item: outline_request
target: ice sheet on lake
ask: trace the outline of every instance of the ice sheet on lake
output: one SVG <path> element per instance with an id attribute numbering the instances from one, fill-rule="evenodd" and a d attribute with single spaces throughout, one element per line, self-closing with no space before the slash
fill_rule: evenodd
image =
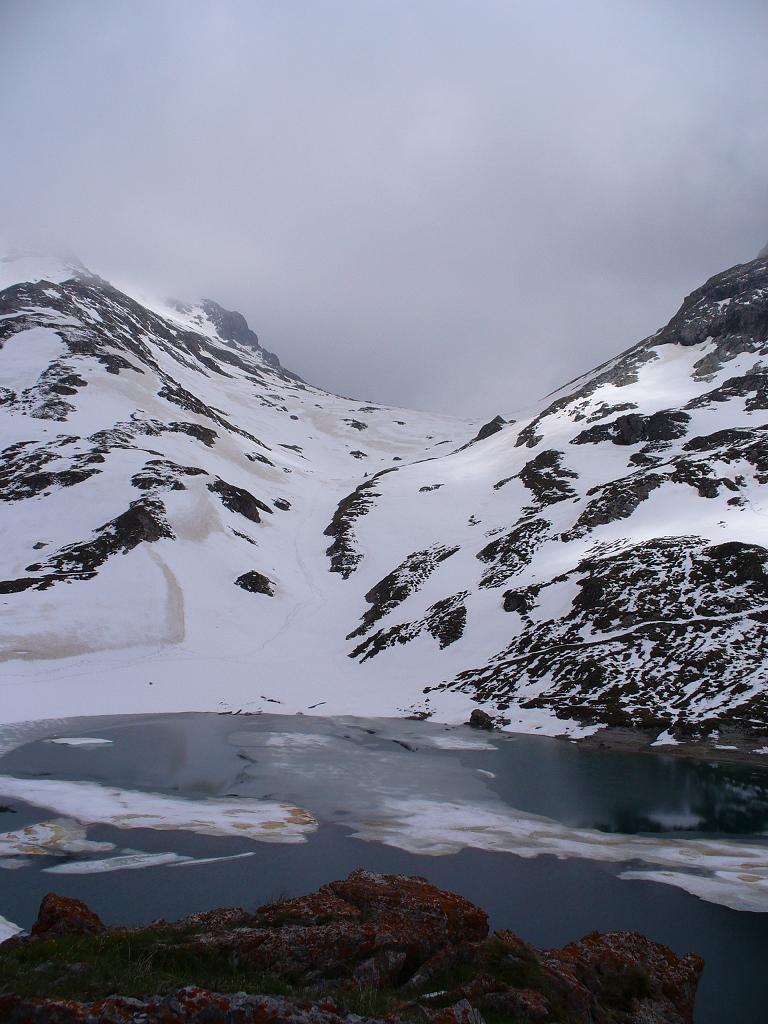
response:
<path id="1" fill-rule="evenodd" d="M 180 830 L 215 836 L 236 836 L 264 842 L 293 843 L 303 842 L 317 826 L 317 822 L 307 811 L 295 806 L 266 800 L 221 798 L 201 800 L 185 799 L 161 794 L 120 789 L 89 782 L 46 779 L 28 779 L 0 776 L 0 796 L 17 798 L 35 806 L 56 811 L 84 824 L 105 824 L 120 828 L 145 828 L 165 830 Z"/>

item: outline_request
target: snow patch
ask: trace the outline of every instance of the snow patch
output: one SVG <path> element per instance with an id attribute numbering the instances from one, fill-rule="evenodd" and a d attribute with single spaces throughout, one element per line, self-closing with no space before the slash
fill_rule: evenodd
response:
<path id="1" fill-rule="evenodd" d="M 46 327 L 34 327 L 17 332 L 0 345 L 0 385 L 19 394 L 35 384 L 43 371 L 48 369 L 50 363 L 58 359 L 68 351 L 61 339 L 53 329 Z"/>

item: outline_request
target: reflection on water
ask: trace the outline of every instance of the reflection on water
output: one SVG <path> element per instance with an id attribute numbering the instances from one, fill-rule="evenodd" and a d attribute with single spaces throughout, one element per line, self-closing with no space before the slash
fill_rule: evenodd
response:
<path id="1" fill-rule="evenodd" d="M 493 786 L 508 803 L 526 810 L 545 814 L 568 824 L 611 832 L 663 832 L 694 829 L 703 833 L 759 834 L 768 830 L 768 772 L 765 768 L 694 761 L 666 756 L 635 755 L 580 748 L 554 740 L 526 736 L 512 739 L 504 750 L 505 769 Z"/>

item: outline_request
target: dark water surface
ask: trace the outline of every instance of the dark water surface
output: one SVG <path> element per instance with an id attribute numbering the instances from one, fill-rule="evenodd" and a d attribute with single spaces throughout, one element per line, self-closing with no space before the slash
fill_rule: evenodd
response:
<path id="1" fill-rule="evenodd" d="M 51 874 L 45 870 L 61 858 L 33 857 L 27 867 L 0 873 L 0 914 L 26 928 L 33 922 L 41 896 L 51 890 L 86 900 L 108 924 L 139 924 L 158 917 L 172 918 L 222 905 L 254 906 L 282 896 L 304 893 L 359 866 L 373 870 L 424 875 L 433 883 L 461 893 L 488 911 L 493 928 L 508 927 L 539 946 L 559 946 L 592 930 L 638 930 L 682 953 L 693 949 L 707 960 L 697 1003 L 696 1024 L 765 1024 L 764 972 L 768 945 L 768 914 L 740 911 L 697 898 L 679 887 L 617 877 L 627 867 L 649 867 L 648 861 L 617 861 L 581 856 L 559 859 L 546 852 L 524 858 L 501 849 L 462 848 L 444 821 L 460 812 L 471 825 L 474 811 L 532 813 L 563 824 L 558 834 L 567 845 L 572 829 L 601 829 L 606 845 L 622 833 L 678 843 L 712 837 L 764 844 L 768 818 L 768 773 L 759 769 L 587 750 L 539 737 L 479 737 L 474 733 L 414 722 L 199 715 L 178 715 L 149 718 L 83 720 L 58 727 L 59 734 L 111 738 L 112 746 L 83 748 L 55 745 L 38 738 L 0 757 L 0 774 L 18 779 L 90 780 L 104 785 L 200 799 L 228 795 L 277 799 L 308 809 L 321 823 L 305 843 L 261 843 L 234 835 L 212 836 L 185 830 L 125 829 L 106 824 L 90 824 L 87 839 L 115 843 L 116 851 L 173 852 L 198 859 L 250 852 L 244 859 L 81 874 Z M 0 790 L 0 801 L 16 813 L 0 812 L 0 833 L 56 817 L 55 808 L 32 807 L 20 797 L 6 798 Z M 431 854 L 413 851 L 413 834 L 421 842 L 421 814 Z M 418 800 L 415 833 L 401 811 Z M 489 749 L 441 749 L 447 743 L 489 744 Z M 84 861 L 111 856 L 101 853 L 67 858 Z M 447 835 L 448 851 L 437 852 Z"/>

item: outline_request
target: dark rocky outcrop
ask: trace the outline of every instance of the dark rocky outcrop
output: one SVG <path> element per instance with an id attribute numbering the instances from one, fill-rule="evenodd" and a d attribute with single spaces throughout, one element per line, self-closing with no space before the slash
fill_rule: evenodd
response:
<path id="1" fill-rule="evenodd" d="M 540 518 L 523 521 L 507 533 L 491 541 L 478 552 L 476 557 L 487 566 L 480 581 L 480 587 L 496 587 L 502 585 L 529 565 L 536 551 L 546 539 L 550 526 L 550 521 Z"/>
<path id="2" fill-rule="evenodd" d="M 133 475 L 131 479 L 132 486 L 144 491 L 156 492 L 166 490 L 184 490 L 186 486 L 181 478 L 187 476 L 208 475 L 206 470 L 198 467 L 181 466 L 167 459 L 153 459 L 146 462 L 140 471 Z"/>
<path id="3" fill-rule="evenodd" d="M 555 579 L 504 592 L 503 608 L 522 618 L 508 647 L 476 669 L 460 672 L 453 685 L 483 702 L 493 702 L 503 711 L 524 685 L 548 682 L 546 694 L 532 699 L 524 706 L 553 708 L 560 717 L 616 725 L 684 730 L 692 702 L 728 702 L 739 709 L 735 723 L 746 732 L 761 733 L 768 708 L 763 691 L 748 696 L 744 679 L 761 672 L 768 654 L 768 547 L 734 541 L 713 545 L 696 536 L 656 538 L 625 547 L 604 546 L 579 562 L 573 570 Z M 574 587 L 578 589 L 565 611 L 551 618 L 529 615 L 539 602 L 551 605 L 559 587 Z M 727 638 L 738 625 L 738 657 Z"/>
<path id="4" fill-rule="evenodd" d="M 562 465 L 563 454 L 555 449 L 548 449 L 539 453 L 534 459 L 527 462 L 518 475 L 525 487 L 533 493 L 536 503 L 526 511 L 534 511 L 573 496 L 576 492 L 567 480 L 578 479 L 578 474 Z"/>
<path id="5" fill-rule="evenodd" d="M 268 505 L 256 498 L 248 491 L 219 478 L 208 485 L 208 489 L 220 497 L 223 505 L 231 511 L 239 514 L 256 523 L 261 522 L 260 511 L 272 514 L 273 510 Z"/>
<path id="6" fill-rule="evenodd" d="M 494 484 L 494 490 L 499 490 L 515 479 L 519 479 L 533 495 L 533 503 L 522 510 L 527 514 L 531 514 L 547 506 L 574 496 L 576 492 L 568 480 L 578 480 L 578 474 L 563 465 L 563 453 L 555 449 L 546 449 L 525 464 L 519 473 L 501 479 Z"/>
<path id="7" fill-rule="evenodd" d="M 531 1024 L 692 1024 L 694 995 L 704 962 L 692 953 L 683 957 L 637 933 L 593 933 L 559 950 L 540 950 L 506 929 L 489 936 L 486 914 L 463 897 L 438 889 L 423 878 L 373 874 L 359 869 L 344 880 L 326 884 L 315 893 L 248 911 L 230 908 L 197 914 L 170 925 L 160 921 L 146 928 L 103 930 L 100 920 L 78 901 L 47 895 L 32 936 L 9 939 L 0 950 L 6 994 L 0 996 L 0 1018 L 6 1024 L 330 1024 L 386 1021 L 395 1024 L 482 1024 L 486 1019 Z M 147 957 L 142 992 L 118 994 L 131 949 Z M 115 958 L 116 978 L 95 962 L 99 953 Z M 199 986 L 199 976 L 212 976 L 223 985 L 218 992 Z M 225 988 L 228 977 L 240 985 L 235 994 Z"/>
<path id="8" fill-rule="evenodd" d="M 340 573 L 345 580 L 354 572 L 362 557 L 356 547 L 354 535 L 354 526 L 357 519 L 367 514 L 380 494 L 375 488 L 376 481 L 386 473 L 395 471 L 395 468 L 381 471 L 362 483 L 352 492 L 340 501 L 329 524 L 324 531 L 324 535 L 335 538 L 333 542 L 327 549 L 326 553 L 331 561 L 330 571 Z"/>
<path id="9" fill-rule="evenodd" d="M 439 600 L 428 607 L 423 617 L 414 621 L 401 623 L 379 630 L 372 634 L 349 654 L 349 658 L 359 658 L 363 662 L 396 644 L 407 644 L 425 631 L 438 641 L 441 650 L 462 638 L 466 626 L 467 612 L 465 601 L 468 595 L 466 590 Z M 349 639 L 360 634 L 361 628 L 350 634 Z"/>
<path id="10" fill-rule="evenodd" d="M 251 593 L 256 593 L 268 596 L 274 596 L 274 585 L 269 578 L 255 570 L 252 570 L 241 575 L 235 581 L 235 585 Z"/>
<path id="11" fill-rule="evenodd" d="M 278 357 L 273 353 L 266 350 L 262 347 L 256 334 L 249 326 L 244 316 L 240 312 L 227 310 L 212 300 L 205 300 L 202 304 L 204 312 L 216 329 L 219 336 L 225 341 L 236 342 L 258 352 L 269 366 L 277 368 L 281 365 Z"/>
<path id="12" fill-rule="evenodd" d="M 501 415 L 497 414 L 494 418 L 482 426 L 473 440 L 480 441 L 485 439 L 500 431 L 507 422 Z"/>
<path id="13" fill-rule="evenodd" d="M 105 462 L 104 456 L 95 451 L 69 451 L 81 440 L 77 436 L 59 435 L 50 442 L 37 442 L 21 441 L 6 447 L 0 454 L 0 501 L 17 501 L 48 494 L 57 488 L 74 486 L 87 480 L 101 471 L 98 467 Z M 51 463 L 59 463 L 66 458 L 70 459 L 67 468 L 52 470 L 48 468 Z"/>
<path id="14" fill-rule="evenodd" d="M 643 501 L 648 499 L 649 495 L 664 482 L 664 477 L 658 473 L 639 471 L 601 486 L 593 487 L 585 493 L 592 498 L 571 529 L 563 534 L 563 540 L 569 541 L 583 536 L 597 527 L 630 517 Z"/>
<path id="15" fill-rule="evenodd" d="M 572 444 L 591 444 L 606 440 L 620 446 L 629 446 L 642 442 L 664 442 L 673 440 L 684 436 L 690 416 L 683 411 L 666 410 L 647 415 L 632 413 L 622 415 L 607 423 L 600 423 L 583 431 L 571 440 Z"/>
<path id="16" fill-rule="evenodd" d="M 127 554 L 141 543 L 151 543 L 164 539 L 174 539 L 174 535 L 166 521 L 164 506 L 158 499 L 146 496 L 131 503 L 127 510 L 96 530 L 91 539 L 61 548 L 44 562 L 31 564 L 26 567 L 27 572 L 44 573 L 40 576 L 0 582 L 0 593 L 15 593 L 32 588 L 44 590 L 60 582 L 89 579 L 95 576 L 99 568 L 112 556 L 119 553 Z"/>
<path id="17" fill-rule="evenodd" d="M 403 602 L 411 594 L 419 590 L 426 580 L 433 574 L 440 564 L 459 550 L 457 546 L 448 546 L 436 544 L 430 548 L 412 553 L 395 569 L 381 580 L 365 594 L 365 599 L 371 606 L 362 617 L 362 625 L 348 635 L 348 639 L 364 634 L 378 621 Z"/>
<path id="18" fill-rule="evenodd" d="M 481 709 L 475 708 L 471 713 L 470 718 L 468 723 L 470 727 L 485 730 L 491 730 L 495 727 L 492 717 L 486 712 Z"/>
<path id="19" fill-rule="evenodd" d="M 508 423 L 501 415 L 497 414 L 494 418 L 481 426 L 477 434 L 469 441 L 457 450 L 462 452 L 471 446 L 492 436 L 502 430 Z M 509 421 L 510 423 L 515 421 Z"/>
<path id="20" fill-rule="evenodd" d="M 441 650 L 462 638 L 466 627 L 467 613 L 465 601 L 468 596 L 468 591 L 463 591 L 439 600 L 430 606 L 425 617 L 425 623 L 429 632 L 438 642 Z"/>
<path id="21" fill-rule="evenodd" d="M 505 612 L 524 614 L 530 611 L 533 606 L 533 602 L 527 593 L 525 588 L 521 589 L 504 591 L 502 605 Z"/>

